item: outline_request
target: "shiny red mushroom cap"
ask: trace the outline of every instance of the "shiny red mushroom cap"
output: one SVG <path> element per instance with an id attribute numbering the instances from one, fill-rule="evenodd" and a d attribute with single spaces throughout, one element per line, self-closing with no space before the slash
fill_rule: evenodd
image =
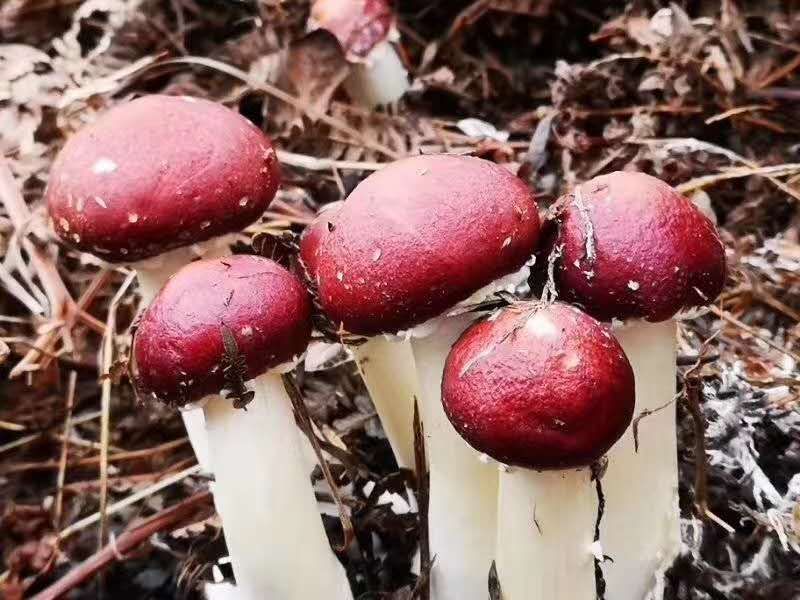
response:
<path id="1" fill-rule="evenodd" d="M 602 320 L 640 318 L 653 322 L 669 319 L 681 310 L 710 304 L 721 293 L 726 277 L 726 262 L 724 246 L 714 225 L 693 203 L 667 184 L 649 175 L 633 172 L 617 172 L 595 178 L 577 187 L 570 197 L 561 218 L 556 247 L 563 246 L 560 266 L 555 275 L 562 296 L 579 304 L 589 313 Z"/>
<path id="2" fill-rule="evenodd" d="M 199 261 L 189 264 L 172 277 L 143 315 L 134 338 L 134 352 L 137 388 L 143 395 L 152 395 L 167 403 L 181 405 L 230 388 L 225 368 L 231 366 L 231 357 L 223 338 L 227 330 L 234 338 L 238 356 L 242 357 L 245 370 L 242 374 L 243 381 L 253 378 L 303 352 L 308 344 L 311 328 L 311 303 L 307 292 L 298 278 L 273 261 L 261 257 L 240 255 L 220 259 Z"/>
<path id="3" fill-rule="evenodd" d="M 340 208 L 319 218 L 326 226 L 314 228 L 301 242 L 301 254 L 308 272 L 314 277 L 319 303 L 331 320 L 353 334 L 397 333 L 439 315 L 488 284 L 521 268 L 534 252 L 539 232 L 539 216 L 534 198 L 527 185 L 502 167 L 478 158 L 444 155 L 427 155 L 400 160 L 370 176 L 358 186 Z"/>
<path id="4" fill-rule="evenodd" d="M 394 15 L 390 4 L 385 0 L 316 0 L 312 6 L 310 20 L 311 28 L 325 29 L 336 37 L 349 60 L 354 61 L 364 60 L 376 46 L 388 39 L 394 28 Z"/>
<path id="5" fill-rule="evenodd" d="M 67 243 L 112 262 L 127 262 L 155 256 L 169 250 L 240 230 L 260 217 L 274 197 L 280 181 L 279 164 L 270 140 L 247 119 L 219 104 L 196 98 L 153 95 L 143 97 L 113 108 L 71 137 L 60 153 L 51 172 L 46 197 L 55 232 Z"/>
<path id="6" fill-rule="evenodd" d="M 559 303 L 549 305 L 525 303 L 505 309 L 468 329 L 453 347 L 446 361 L 442 386 L 442 398 L 445 411 L 454 427 L 470 445 L 502 463 L 540 470 L 587 466 L 602 456 L 622 435 L 631 422 L 635 400 L 633 371 L 620 345 L 605 326 L 574 307 Z"/>
<path id="7" fill-rule="evenodd" d="M 312 282 L 315 280 L 316 273 L 310 271 L 311 267 L 317 265 L 317 256 L 320 244 L 323 239 L 326 232 L 333 228 L 331 220 L 332 216 L 343 206 L 343 202 L 338 201 L 322 206 L 315 219 L 307 226 L 303 232 L 299 255 L 306 275 Z"/>

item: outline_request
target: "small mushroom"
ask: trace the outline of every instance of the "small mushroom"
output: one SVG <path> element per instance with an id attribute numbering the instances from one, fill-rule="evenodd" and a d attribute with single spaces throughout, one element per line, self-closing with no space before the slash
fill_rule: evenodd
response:
<path id="1" fill-rule="evenodd" d="M 352 67 L 352 72 L 344 83 L 348 94 L 354 101 L 369 108 L 391 104 L 398 101 L 409 88 L 408 74 L 393 45 L 399 37 L 395 23 L 395 17 L 391 4 L 386 0 L 316 0 L 312 7 L 308 28 L 327 30 L 336 37 Z"/>
<path id="2" fill-rule="evenodd" d="M 308 344 L 311 328 L 311 301 L 299 279 L 269 259 L 253 256 L 234 256 L 222 259 L 202 260 L 186 266 L 170 279 L 143 315 L 134 342 L 136 385 L 142 395 L 177 404 L 209 398 L 204 407 L 211 463 L 216 480 L 214 494 L 241 597 L 250 600 L 273 598 L 301 600 L 324 598 L 347 600 L 352 598 L 343 568 L 331 550 L 321 521 L 290 400 L 282 382 L 281 372 Z"/>
<path id="3" fill-rule="evenodd" d="M 46 197 L 54 229 L 66 244 L 110 262 L 130 264 L 136 270 L 142 302 L 145 307 L 172 274 L 199 254 L 208 257 L 230 254 L 227 237 L 257 220 L 275 196 L 280 181 L 279 164 L 269 138 L 243 117 L 219 104 L 198 98 L 157 95 L 150 95 L 116 106 L 71 137 L 57 157 L 50 174 Z M 207 469 L 207 455 L 201 413 L 195 409 L 181 412 L 200 465 Z"/>
<path id="4" fill-rule="evenodd" d="M 576 303 L 598 319 L 623 321 L 613 330 L 633 365 L 637 390 L 636 414 L 648 414 L 639 422 L 638 452 L 631 432 L 610 452 L 608 468 L 603 481 L 608 508 L 602 524 L 603 549 L 613 560 L 605 570 L 609 599 L 636 600 L 643 598 L 655 583 L 655 575 L 670 565 L 680 548 L 675 394 L 676 390 L 676 313 L 710 304 L 720 294 L 726 279 L 725 249 L 713 223 L 690 201 L 667 184 L 651 176 L 634 172 L 618 172 L 601 176 L 579 185 L 565 201 L 565 209 L 561 215 L 556 245 L 562 247 L 561 262 L 555 273 L 560 296 Z M 646 537 L 630 534 L 647 530 Z"/>
<path id="5" fill-rule="evenodd" d="M 482 300 L 496 290 L 528 278 L 527 264 L 538 241 L 539 220 L 536 202 L 528 187 L 503 167 L 478 158 L 444 155 L 426 155 L 400 160 L 371 175 L 357 187 L 339 209 L 319 217 L 331 226 L 314 226 L 303 242 L 302 258 L 317 290 L 319 303 L 329 318 L 344 330 L 374 339 L 358 351 L 367 360 L 361 372 L 396 452 L 406 462 L 402 449 L 410 449 L 412 405 L 407 391 L 416 389 L 426 436 L 426 450 L 430 465 L 429 537 L 432 555 L 437 556 L 431 576 L 432 597 L 442 600 L 484 600 L 495 537 L 497 468 L 486 464 L 459 437 L 443 413 L 440 399 L 442 372 L 451 345 L 477 315 L 473 313 L 449 316 L 458 303 Z M 390 365 L 400 355 L 402 370 L 381 367 L 371 370 L 370 365 Z M 384 333 L 409 341 L 384 342 Z"/>
<path id="6" fill-rule="evenodd" d="M 496 559 L 498 576 L 504 599 L 517 600 L 528 598 L 585 599 L 596 598 L 594 558 L 591 552 L 598 507 L 590 466 L 604 455 L 630 425 L 634 404 L 634 375 L 624 352 L 605 326 L 573 307 L 563 304 L 525 303 L 511 306 L 469 328 L 454 345 L 445 367 L 442 384 L 442 402 L 452 424 L 470 445 L 509 467 L 500 473 Z"/>

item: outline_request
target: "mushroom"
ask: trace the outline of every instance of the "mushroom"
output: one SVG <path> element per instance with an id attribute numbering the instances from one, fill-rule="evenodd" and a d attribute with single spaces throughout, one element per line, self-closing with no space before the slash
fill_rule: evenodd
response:
<path id="1" fill-rule="evenodd" d="M 46 197 L 54 230 L 65 243 L 112 263 L 127 263 L 136 270 L 144 307 L 174 272 L 200 254 L 209 257 L 230 254 L 227 236 L 239 231 L 260 217 L 274 197 L 280 182 L 279 165 L 270 140 L 247 119 L 219 104 L 198 98 L 150 95 L 116 106 L 72 136 L 58 155 L 50 174 Z M 207 455 L 201 410 L 181 412 L 200 465 L 207 468 Z"/>
<path id="2" fill-rule="evenodd" d="M 342 567 L 331 550 L 319 513 L 292 408 L 280 374 L 295 357 L 306 349 L 311 329 L 311 301 L 299 279 L 269 259 L 242 255 L 190 263 L 171 278 L 143 315 L 134 339 L 136 384 L 142 395 L 176 405 L 208 398 L 204 407 L 211 462 L 216 480 L 214 495 L 242 599 L 279 598 L 283 600 L 318 598 L 349 600 L 352 596 Z"/>
<path id="3" fill-rule="evenodd" d="M 413 399 L 418 396 L 414 360 L 410 343 L 381 335 L 369 337 L 364 343 L 346 344 L 346 348 L 351 354 L 378 414 L 399 468 L 413 469 L 415 464 L 414 442 L 412 433 L 413 421 Z M 325 232 L 332 226 L 331 217 L 342 207 L 343 202 L 333 202 L 322 207 L 317 217 L 305 230 L 300 247 L 300 257 L 310 284 L 314 286 L 315 274 L 310 271 L 317 264 L 316 252 Z"/>
<path id="4" fill-rule="evenodd" d="M 352 72 L 345 81 L 345 87 L 352 100 L 368 108 L 390 104 L 399 100 L 409 88 L 408 74 L 393 46 L 393 42 L 399 38 L 395 24 L 395 18 L 391 5 L 385 0 L 316 0 L 312 7 L 309 22 L 309 30 L 325 29 L 336 37 L 345 53 L 346 60 L 353 64 Z"/>
<path id="5" fill-rule="evenodd" d="M 592 549 L 598 505 L 590 467 L 619 439 L 631 421 L 634 405 L 634 375 L 624 352 L 607 328 L 576 308 L 565 304 L 521 303 L 502 310 L 470 327 L 454 345 L 446 362 L 442 384 L 442 400 L 446 414 L 457 431 L 475 449 L 510 467 L 500 473 L 497 536 L 497 574 L 505 600 L 535 598 L 588 600 L 596 597 L 594 559 Z"/>
<path id="6" fill-rule="evenodd" d="M 484 600 L 495 539 L 497 472 L 461 440 L 444 415 L 440 400 L 442 369 L 452 343 L 476 316 L 457 304 L 475 304 L 500 289 L 514 288 L 529 276 L 527 264 L 534 250 L 539 232 L 538 210 L 532 193 L 524 183 L 502 167 L 481 159 L 461 156 L 431 155 L 403 159 L 366 178 L 327 220 L 328 226 L 315 229 L 311 246 L 304 254 L 308 270 L 314 279 L 319 304 L 331 321 L 344 331 L 368 337 L 395 334 L 408 339 L 413 352 L 430 474 L 429 536 L 432 555 L 436 556 L 431 576 L 432 596 L 438 600 Z M 408 423 L 397 426 L 397 430 L 412 434 Z M 382 420 L 388 414 L 375 399 Z M 370 361 L 383 346 L 372 347 Z"/>
<path id="7" fill-rule="evenodd" d="M 609 455 L 608 469 L 603 480 L 608 507 L 602 526 L 603 551 L 613 559 L 605 571 L 609 599 L 641 600 L 655 583 L 654 575 L 669 566 L 678 552 L 680 541 L 679 520 L 675 395 L 676 387 L 676 312 L 711 304 L 723 288 L 726 277 L 725 249 L 713 224 L 691 202 L 661 180 L 641 173 L 616 171 L 581 184 L 564 201 L 556 242 L 562 256 L 555 275 L 561 297 L 580 304 L 588 313 L 601 320 L 623 320 L 614 330 L 634 369 L 637 391 L 636 414 L 647 415 L 638 425 L 639 448 L 635 450 L 633 434 L 626 435 Z M 647 530 L 647 536 L 630 534 Z"/>

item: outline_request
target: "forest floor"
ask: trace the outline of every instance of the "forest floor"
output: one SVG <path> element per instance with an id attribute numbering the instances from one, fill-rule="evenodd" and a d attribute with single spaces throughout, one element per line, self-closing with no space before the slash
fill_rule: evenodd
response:
<path id="1" fill-rule="evenodd" d="M 679 404 L 683 549 L 658 596 L 669 599 L 797 599 L 800 592 L 800 211 L 800 5 L 790 0 L 613 1 L 493 0 L 438 2 L 402 0 L 397 3 L 398 47 L 414 83 L 398 107 L 373 113 L 351 104 L 341 84 L 351 68 L 333 37 L 307 32 L 308 0 L 1 0 L 0 5 L 0 540 L 0 597 L 29 598 L 78 570 L 87 577 L 68 585 L 73 598 L 197 598 L 203 582 L 230 575 L 229 565 L 213 565 L 226 554 L 219 527 L 178 415 L 164 407 L 137 404 L 124 369 L 138 297 L 130 272 L 58 245 L 47 226 L 42 197 L 51 161 L 70 134 L 114 104 L 152 92 L 204 96 L 234 107 L 269 133 L 280 151 L 285 183 L 269 212 L 238 238 L 236 251 L 269 253 L 274 239 L 301 232 L 322 204 L 341 199 L 380 163 L 420 152 L 466 152 L 504 164 L 531 182 L 544 209 L 577 183 L 611 170 L 636 169 L 653 173 L 680 189 L 717 220 L 728 249 L 731 281 L 710 313 L 680 323 L 680 384 L 696 383 L 705 426 L 703 444 L 685 402 Z M 414 476 L 398 471 L 352 361 L 297 374 L 309 411 L 328 450 L 351 513 L 356 539 L 341 556 L 359 598 L 411 598 L 416 587 L 410 567 L 419 529 L 415 513 L 396 514 L 383 492 L 401 493 Z M 324 516 L 332 539 L 343 537 L 338 518 Z"/>

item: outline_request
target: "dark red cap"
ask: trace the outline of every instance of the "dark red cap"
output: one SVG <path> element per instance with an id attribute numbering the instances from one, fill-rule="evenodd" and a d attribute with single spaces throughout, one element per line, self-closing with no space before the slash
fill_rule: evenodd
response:
<path id="1" fill-rule="evenodd" d="M 258 219 L 272 201 L 280 182 L 279 164 L 270 140 L 248 120 L 222 105 L 197 98 L 151 95 L 117 106 L 71 137 L 60 153 L 52 168 L 46 196 L 55 232 L 69 244 L 113 262 L 127 262 L 155 256 L 168 250 L 238 231 Z"/>
<path id="2" fill-rule="evenodd" d="M 510 307 L 468 329 L 452 348 L 445 366 L 442 387 L 444 409 L 454 427 L 471 446 L 503 463 L 539 470 L 587 466 L 599 458 L 620 438 L 631 422 L 635 400 L 634 373 L 620 345 L 605 326 L 574 307 L 559 303 L 549 305 L 526 303 Z"/>
<path id="3" fill-rule="evenodd" d="M 539 231 L 539 216 L 533 195 L 526 184 L 499 165 L 478 158 L 444 155 L 427 155 L 400 160 L 365 179 L 334 214 L 321 214 L 316 228 L 300 242 L 307 271 L 315 277 L 319 304 L 335 324 L 342 324 L 348 332 L 363 335 L 398 332 L 439 315 L 484 286 L 522 267 L 534 251 Z"/>
<path id="4" fill-rule="evenodd" d="M 592 315 L 602 320 L 640 318 L 653 322 L 669 319 L 681 310 L 710 304 L 721 293 L 726 277 L 726 263 L 724 246 L 714 225 L 690 201 L 664 182 L 646 174 L 633 172 L 617 172 L 595 178 L 577 187 L 570 197 L 562 215 L 556 245 L 563 245 L 563 254 L 556 274 L 560 295 L 581 305 Z"/>
<path id="5" fill-rule="evenodd" d="M 311 267 L 317 265 L 317 255 L 320 243 L 324 238 L 326 233 L 333 228 L 331 220 L 336 213 L 344 204 L 340 201 L 336 201 L 322 207 L 314 220 L 307 226 L 303 232 L 299 255 L 306 275 L 311 281 L 315 280 L 316 273 L 311 271 Z"/>
<path id="6" fill-rule="evenodd" d="M 255 377 L 303 352 L 308 344 L 311 328 L 311 303 L 307 292 L 298 278 L 271 260 L 255 256 L 238 255 L 221 259 L 197 261 L 186 266 L 171 278 L 144 314 L 134 337 L 134 347 L 137 387 L 144 394 L 153 394 L 162 401 L 179 405 L 219 392 L 226 384 L 223 370 L 227 363 L 223 339 L 223 325 L 232 332 L 240 355 L 245 359 L 247 370 L 245 380 Z"/>
<path id="7" fill-rule="evenodd" d="M 394 15 L 390 4 L 385 0 L 316 0 L 311 10 L 311 19 L 312 25 L 330 32 L 336 37 L 349 59 L 358 60 L 365 59 L 377 45 L 388 39 L 394 25 Z"/>

